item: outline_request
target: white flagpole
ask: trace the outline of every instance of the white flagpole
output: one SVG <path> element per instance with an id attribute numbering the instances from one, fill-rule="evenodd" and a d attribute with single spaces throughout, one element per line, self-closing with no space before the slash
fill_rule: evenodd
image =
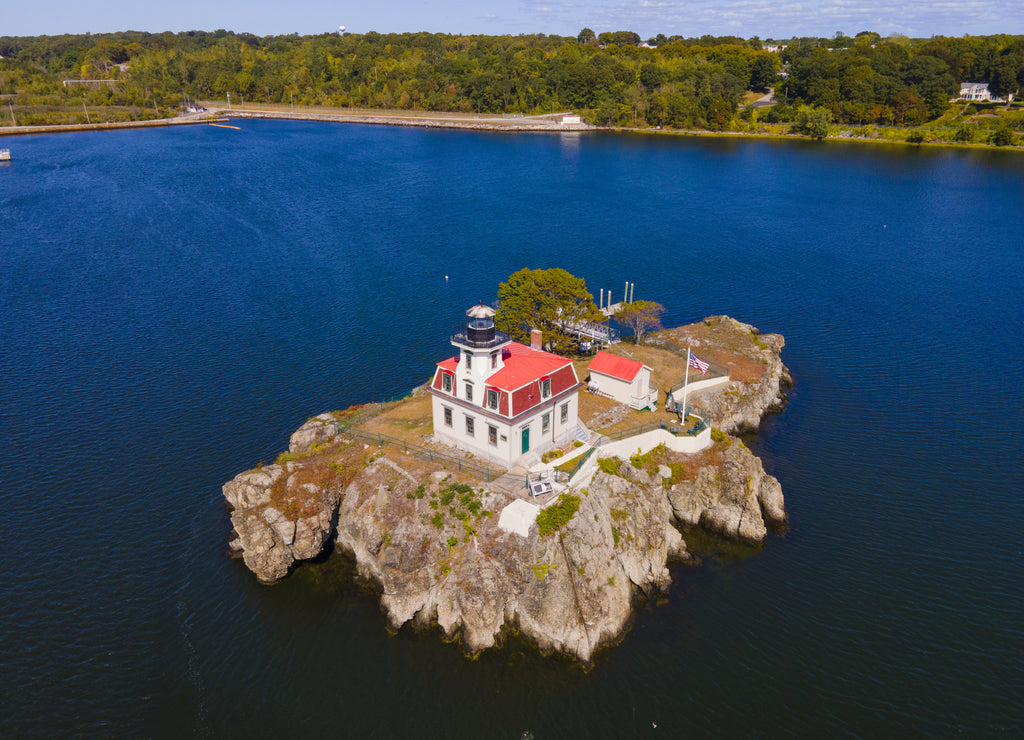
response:
<path id="1" fill-rule="evenodd" d="M 686 367 L 684 379 L 684 387 L 682 403 L 681 422 L 685 426 L 686 420 L 686 400 L 688 380 L 688 372 L 690 364 L 690 348 L 688 345 L 687 350 Z"/>

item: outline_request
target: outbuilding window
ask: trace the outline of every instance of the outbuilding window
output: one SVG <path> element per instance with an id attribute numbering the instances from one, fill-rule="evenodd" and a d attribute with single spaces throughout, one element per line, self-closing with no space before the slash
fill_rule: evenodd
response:
<path id="1" fill-rule="evenodd" d="M 471 437 L 475 436 L 474 421 L 474 417 L 468 415 L 465 417 L 466 421 L 466 434 Z"/>

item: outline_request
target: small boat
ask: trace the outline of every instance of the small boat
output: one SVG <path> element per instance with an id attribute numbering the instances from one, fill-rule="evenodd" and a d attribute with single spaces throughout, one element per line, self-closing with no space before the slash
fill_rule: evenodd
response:
<path id="1" fill-rule="evenodd" d="M 11 161 L 11 155 L 9 149 L 0 149 L 0 161 Z"/>

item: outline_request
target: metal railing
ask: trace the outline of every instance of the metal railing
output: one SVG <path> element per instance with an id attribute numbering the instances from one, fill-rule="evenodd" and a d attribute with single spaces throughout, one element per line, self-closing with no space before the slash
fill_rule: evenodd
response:
<path id="1" fill-rule="evenodd" d="M 336 434 L 343 434 L 353 438 L 375 443 L 380 447 L 386 444 L 392 445 L 413 456 L 434 463 L 439 463 L 445 467 L 452 467 L 459 472 L 469 472 L 485 478 L 489 482 L 503 477 L 515 484 L 527 485 L 527 477 L 511 474 L 501 469 L 492 469 L 486 466 L 427 448 L 411 444 L 404 440 L 380 433 L 369 432 L 355 428 L 341 421 L 335 421 Z"/>
<path id="2" fill-rule="evenodd" d="M 605 434 L 600 437 L 591 449 L 579 456 L 574 465 L 566 470 L 555 469 L 557 481 L 567 483 L 576 475 L 590 457 L 606 444 L 635 436 L 658 429 L 667 431 L 676 436 L 684 434 L 688 436 L 696 436 L 710 426 L 710 422 L 704 417 L 695 415 L 699 422 L 692 428 L 686 429 L 681 426 L 659 421 L 645 424 L 625 430 Z M 687 404 L 688 411 L 696 408 Z"/>

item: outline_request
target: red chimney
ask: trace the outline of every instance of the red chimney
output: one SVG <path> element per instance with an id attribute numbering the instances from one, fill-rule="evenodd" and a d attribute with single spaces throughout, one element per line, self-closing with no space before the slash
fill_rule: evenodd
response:
<path id="1" fill-rule="evenodd" d="M 542 330 L 534 328 L 531 332 L 531 348 L 541 350 L 543 341 L 542 338 Z"/>

